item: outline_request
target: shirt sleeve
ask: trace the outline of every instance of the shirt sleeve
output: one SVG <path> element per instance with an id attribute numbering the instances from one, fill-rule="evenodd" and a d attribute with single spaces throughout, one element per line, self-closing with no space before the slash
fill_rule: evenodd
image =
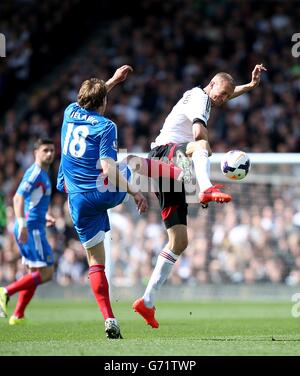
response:
<path id="1" fill-rule="evenodd" d="M 107 125 L 104 130 L 101 134 L 100 146 L 99 157 L 100 159 L 111 158 L 116 161 L 117 159 L 117 129 L 116 125 L 112 122 L 108 122 Z"/>
<path id="2" fill-rule="evenodd" d="M 204 93 L 203 94 L 200 89 L 198 90 L 192 90 L 186 93 L 183 99 L 183 108 L 185 114 L 192 123 L 195 120 L 201 120 L 207 125 L 210 113 L 210 99 L 208 95 Z"/>
<path id="3" fill-rule="evenodd" d="M 35 168 L 30 174 L 26 173 L 25 174 L 17 190 L 17 193 L 25 197 L 29 196 L 34 189 L 39 185 L 43 185 L 40 178 L 41 169 L 39 168 Z"/>
<path id="4" fill-rule="evenodd" d="M 59 169 L 57 177 L 57 182 L 56 186 L 57 190 L 61 192 L 65 192 L 64 182 L 64 178 L 62 170 L 62 166 L 60 162 Z"/>

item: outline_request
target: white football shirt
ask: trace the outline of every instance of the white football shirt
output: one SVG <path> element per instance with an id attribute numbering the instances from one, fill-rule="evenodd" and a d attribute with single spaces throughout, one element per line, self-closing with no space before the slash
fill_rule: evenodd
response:
<path id="1" fill-rule="evenodd" d="M 193 123 L 196 119 L 202 120 L 206 126 L 210 115 L 211 105 L 211 101 L 208 95 L 199 87 L 195 87 L 190 90 L 186 91 L 167 117 L 164 123 L 159 135 L 151 145 L 151 149 L 157 146 L 172 143 L 181 143 L 194 141 L 192 129 Z"/>

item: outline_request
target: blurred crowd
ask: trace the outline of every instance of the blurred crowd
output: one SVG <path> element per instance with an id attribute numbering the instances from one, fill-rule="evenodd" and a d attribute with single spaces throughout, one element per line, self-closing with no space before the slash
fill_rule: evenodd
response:
<path id="1" fill-rule="evenodd" d="M 260 86 L 248 93 L 231 101 L 224 107 L 212 110 L 209 126 L 210 143 L 214 152 L 222 152 L 236 148 L 251 152 L 300 152 L 300 60 L 292 56 L 292 35 L 297 31 L 300 9 L 291 2 L 204 2 L 196 0 L 176 0 L 163 2 L 156 0 L 143 0 L 137 5 L 140 17 L 134 18 L 124 14 L 106 21 L 103 13 L 95 31 L 68 54 L 62 65 L 50 67 L 47 63 L 52 44 L 47 44 L 47 27 L 64 30 L 63 23 L 73 6 L 84 8 L 80 0 L 68 0 L 62 4 L 55 0 L 40 2 L 32 0 L 11 2 L 27 4 L 24 9 L 35 9 L 29 18 L 16 13 L 9 22 L 1 18 L 1 32 L 7 35 L 8 55 L 5 65 L 0 65 L 0 98 L 6 97 L 8 77 L 19 80 L 27 79 L 26 94 L 19 106 L 9 105 L 0 120 L 0 191 L 7 207 L 7 227 L 0 234 L 0 280 L 8 281 L 24 272 L 12 234 L 13 222 L 12 197 L 26 168 L 33 162 L 32 149 L 34 140 L 41 136 L 51 136 L 55 141 L 57 156 L 51 171 L 53 186 L 52 212 L 57 218 L 56 228 L 49 228 L 49 240 L 55 252 L 57 270 L 55 279 L 61 284 L 66 285 L 73 282 L 87 283 L 87 266 L 84 252 L 73 229 L 64 196 L 54 189 L 59 162 L 60 146 L 60 130 L 64 108 L 74 100 L 81 82 L 93 76 L 107 80 L 121 64 L 130 64 L 134 69 L 125 82 L 114 88 L 109 95 L 106 115 L 118 125 L 119 147 L 132 153 L 149 151 L 151 142 L 157 136 L 165 118 L 184 91 L 196 85 L 206 86 L 215 72 L 224 71 L 232 74 L 238 84 L 250 83 L 252 70 L 257 63 L 264 63 L 268 70 L 263 76 Z M 259 206 L 255 197 L 245 203 L 227 205 L 217 210 L 211 208 L 206 212 L 196 206 L 191 206 L 189 222 L 190 245 L 177 264 L 169 283 L 283 282 L 291 284 L 300 283 L 300 208 L 296 190 L 282 198 L 281 189 L 260 184 L 259 193 L 264 199 Z M 113 276 L 115 285 L 131 285 L 143 282 L 149 277 L 156 257 L 166 242 L 166 233 L 160 218 L 157 202 L 151 197 L 151 210 L 148 216 L 139 217 L 130 203 L 111 211 Z M 49 51 L 37 55 L 34 66 L 48 66 L 44 79 L 33 79 L 30 56 L 35 51 Z M 49 25 L 41 23 L 43 16 L 49 17 Z M 251 186 L 247 186 L 247 195 L 251 191 Z M 6 7 L 7 16 L 11 8 Z"/>
<path id="2" fill-rule="evenodd" d="M 175 265 L 169 283 L 176 284 L 184 283 L 194 285 L 205 283 L 258 283 L 262 282 L 283 283 L 290 285 L 300 284 L 300 196 L 296 189 L 289 193 L 289 197 L 281 198 L 281 188 L 275 188 L 271 190 L 266 186 L 260 186 L 258 190 L 255 185 L 248 184 L 242 187 L 237 185 L 229 187 L 234 198 L 243 196 L 240 202 L 234 202 L 221 208 L 212 204 L 207 211 L 196 205 L 191 206 L 189 210 L 188 228 L 189 246 Z M 112 254 L 114 269 L 114 283 L 119 286 L 132 286 L 141 282 L 146 283 L 158 255 L 166 243 L 166 231 L 161 223 L 159 213 L 154 210 L 150 212 L 147 218 L 141 218 L 120 206 L 111 213 L 112 231 Z M 264 201 L 264 196 L 269 194 L 269 199 Z"/>
<path id="3" fill-rule="evenodd" d="M 41 76 L 41 74 L 49 72 L 53 63 L 59 59 L 61 45 L 68 31 L 62 33 L 63 27 L 63 22 L 67 22 L 69 17 L 74 17 L 74 10 L 79 4 L 79 0 L 67 0 L 62 3 L 58 0 L 54 0 L 42 2 L 34 0 L 14 0 L 0 2 L 0 32 L 5 36 L 6 44 L 6 59 L 0 59 L 0 109 L 4 110 L 12 104 L 16 96 L 16 92 L 20 93 Z"/>

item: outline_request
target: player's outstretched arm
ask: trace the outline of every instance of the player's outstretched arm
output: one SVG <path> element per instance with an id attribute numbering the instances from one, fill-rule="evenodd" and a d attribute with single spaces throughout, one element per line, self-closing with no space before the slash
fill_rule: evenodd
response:
<path id="1" fill-rule="evenodd" d="M 233 95 L 229 98 L 232 99 L 241 95 L 253 89 L 257 86 L 258 86 L 260 81 L 261 75 L 263 71 L 267 71 L 263 64 L 257 64 L 252 72 L 252 77 L 251 82 L 247 84 L 241 85 L 236 86 Z"/>
<path id="2" fill-rule="evenodd" d="M 114 86 L 123 81 L 127 78 L 128 73 L 133 71 L 133 69 L 131 66 L 127 65 L 123 65 L 115 71 L 114 75 L 107 81 L 106 82 L 107 92 L 109 92 Z"/>

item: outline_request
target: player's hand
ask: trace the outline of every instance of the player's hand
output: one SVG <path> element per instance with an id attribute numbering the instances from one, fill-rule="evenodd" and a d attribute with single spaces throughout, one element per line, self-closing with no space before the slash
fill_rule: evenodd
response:
<path id="1" fill-rule="evenodd" d="M 262 72 L 267 70 L 264 66 L 263 64 L 257 64 L 252 72 L 252 74 L 251 87 L 254 88 L 259 84 Z"/>
<path id="2" fill-rule="evenodd" d="M 24 244 L 27 243 L 28 239 L 28 232 L 26 227 L 20 227 L 19 229 L 18 236 L 18 240 L 19 242 Z"/>
<path id="3" fill-rule="evenodd" d="M 47 214 L 46 217 L 46 225 L 47 227 L 54 226 L 56 222 L 56 219 L 52 216 Z"/>
<path id="4" fill-rule="evenodd" d="M 138 210 L 140 214 L 146 212 L 148 208 L 148 204 L 146 198 L 139 192 L 137 192 L 132 195 L 137 206 Z"/>
<path id="5" fill-rule="evenodd" d="M 128 73 L 133 71 L 133 68 L 131 66 L 127 65 L 124 65 L 117 69 L 112 78 L 114 81 L 114 82 L 118 83 L 124 81 L 127 77 Z"/>

